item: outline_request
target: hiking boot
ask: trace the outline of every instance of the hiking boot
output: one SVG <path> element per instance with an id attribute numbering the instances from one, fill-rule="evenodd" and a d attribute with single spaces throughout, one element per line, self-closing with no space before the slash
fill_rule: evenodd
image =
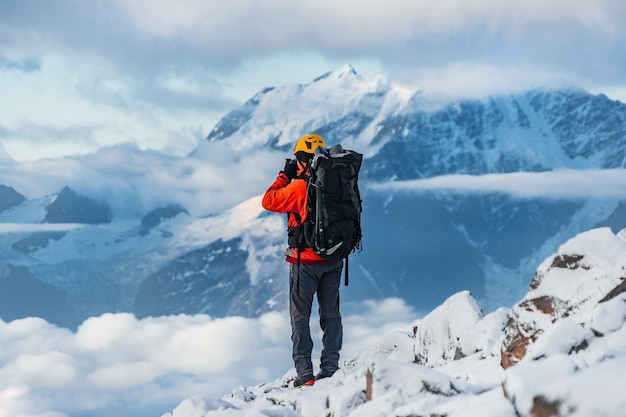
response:
<path id="1" fill-rule="evenodd" d="M 315 377 L 315 379 L 316 381 L 322 379 L 332 377 L 336 371 L 330 371 L 324 370 L 322 369 Z"/>
<path id="2" fill-rule="evenodd" d="M 294 388 L 300 388 L 314 385 L 315 380 L 313 375 L 308 375 L 301 377 L 297 377 L 294 382 Z"/>

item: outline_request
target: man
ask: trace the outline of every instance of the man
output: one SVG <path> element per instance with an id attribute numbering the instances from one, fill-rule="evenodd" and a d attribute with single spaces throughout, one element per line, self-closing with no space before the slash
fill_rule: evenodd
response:
<path id="1" fill-rule="evenodd" d="M 267 210 L 280 213 L 288 213 L 289 242 L 290 246 L 286 252 L 286 259 L 289 264 L 290 300 L 290 310 L 293 348 L 292 356 L 297 373 L 294 387 L 313 385 L 315 380 L 332 376 L 338 369 L 339 354 L 342 344 L 343 332 L 340 311 L 339 290 L 343 265 L 342 260 L 334 261 L 324 260 L 311 249 L 294 243 L 293 235 L 299 230 L 298 226 L 307 218 L 307 183 L 306 176 L 314 150 L 318 146 L 325 147 L 324 138 L 315 134 L 308 134 L 299 139 L 294 148 L 295 159 L 287 161 L 284 168 L 266 192 L 262 202 L 263 207 Z M 309 325 L 313 300 L 316 293 L 319 305 L 320 325 L 323 332 L 320 371 L 314 378 L 311 357 L 313 345 Z"/>

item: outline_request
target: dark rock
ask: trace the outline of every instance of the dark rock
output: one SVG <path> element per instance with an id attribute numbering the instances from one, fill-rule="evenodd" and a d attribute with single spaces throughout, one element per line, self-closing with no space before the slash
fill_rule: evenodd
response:
<path id="1" fill-rule="evenodd" d="M 27 199 L 11 187 L 0 184 L 0 212 L 4 211 L 19 205 Z"/>
<path id="2" fill-rule="evenodd" d="M 8 264 L 0 270 L 0 316 L 5 322 L 28 317 L 45 317 L 47 321 L 62 326 L 74 328 L 79 324 L 75 312 L 67 302 L 65 292 L 56 287 L 36 279 L 26 267 Z"/>
<path id="3" fill-rule="evenodd" d="M 220 240 L 211 244 L 204 248 L 193 251 L 172 261 L 160 271 L 147 277 L 140 285 L 134 304 L 134 312 L 138 317 L 155 316 L 184 313 L 189 314 L 203 313 L 218 316 L 227 316 L 233 299 L 251 285 L 246 267 L 247 252 L 238 248 L 242 240 L 238 238 L 225 242 Z"/>
<path id="4" fill-rule="evenodd" d="M 151 230 L 159 225 L 163 220 L 172 218 L 176 217 L 179 213 L 184 213 L 188 214 L 188 211 L 182 206 L 178 204 L 171 204 L 166 206 L 155 209 L 150 212 L 141 218 L 141 222 L 139 234 L 143 236 L 147 235 Z"/>
<path id="5" fill-rule="evenodd" d="M 37 232 L 31 234 L 27 237 L 16 242 L 11 245 L 12 249 L 22 253 L 27 254 L 31 253 L 43 248 L 47 247 L 51 240 L 57 241 L 60 240 L 64 235 L 65 237 L 65 232 Z"/>
<path id="6" fill-rule="evenodd" d="M 47 213 L 44 219 L 44 223 L 70 223 L 95 224 L 110 223 L 112 219 L 112 214 L 110 209 L 106 204 L 78 194 L 68 187 L 65 187 L 51 204 L 46 209 Z"/>

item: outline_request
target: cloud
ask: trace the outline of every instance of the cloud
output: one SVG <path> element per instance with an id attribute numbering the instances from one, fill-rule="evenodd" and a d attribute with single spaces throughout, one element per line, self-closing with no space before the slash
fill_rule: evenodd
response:
<path id="1" fill-rule="evenodd" d="M 450 100 L 469 99 L 483 99 L 489 96 L 505 94 L 513 94 L 527 91 L 531 89 L 548 87 L 553 88 L 570 88 L 577 85 L 576 79 L 565 69 L 531 68 L 509 64 L 498 65 L 486 62 L 453 62 L 436 69 L 430 68 L 419 68 L 414 70 L 409 74 L 404 70 L 399 71 L 398 77 L 409 83 L 413 83 L 421 87 L 428 96 L 448 104 Z"/>
<path id="2" fill-rule="evenodd" d="M 539 0 L 502 2 L 491 0 L 474 1 L 470 4 L 461 0 L 444 0 L 436 2 L 397 0 L 364 4 L 355 0 L 336 2 L 331 0 L 295 2 L 280 0 L 268 3 L 245 0 L 235 3 L 194 0 L 141 0 L 133 1 L 116 0 L 93 7 L 75 7 L 70 1 L 58 1 L 37 9 L 28 3 L 5 10 L 6 18 L 0 18 L 0 27 L 23 35 L 12 37 L 14 43 L 22 42 L 33 47 L 39 42 L 49 48 L 69 50 L 84 56 L 101 57 L 128 69 L 135 69 L 144 74 L 188 65 L 230 71 L 250 59 L 283 53 L 308 51 L 330 57 L 372 58 L 392 64 L 438 68 L 452 64 L 495 62 L 513 67 L 522 62 L 546 69 L 564 66 L 574 72 L 589 70 L 619 79 L 625 63 L 621 50 L 626 36 L 626 29 L 622 23 L 626 17 L 626 6 L 618 0 L 554 0 L 547 4 Z"/>
<path id="3" fill-rule="evenodd" d="M 497 36 L 502 33 L 525 35 L 531 27 L 566 25 L 606 32 L 615 32 L 622 29 L 613 11 L 624 11 L 618 1 L 600 1 L 590 4 L 583 0 L 572 1 L 556 0 L 547 5 L 540 1 L 512 1 L 504 3 L 491 1 L 476 1 L 469 5 L 461 0 L 444 0 L 436 3 L 418 2 L 407 0 L 396 0 L 366 5 L 354 0 L 339 3 L 328 0 L 324 1 L 294 3 L 285 0 L 264 4 L 249 0 L 236 4 L 209 4 L 200 0 L 187 0 L 183 1 L 167 0 L 126 2 L 115 0 L 117 7 L 126 12 L 135 25 L 151 35 L 164 40 L 196 33 L 198 37 L 222 31 L 225 36 L 224 41 L 260 37 L 260 41 L 272 40 L 280 34 L 290 34 L 293 42 L 301 42 L 305 37 L 312 41 L 336 38 L 340 44 L 365 45 L 438 35 L 445 38 L 455 34 L 482 32 L 487 36 Z M 323 16 L 325 24 L 323 31 L 317 24 Z M 250 34 L 238 33 L 244 24 Z M 276 43 L 268 43 L 265 48 L 271 48 Z M 297 20 L 306 16 L 309 20 Z M 239 23 L 234 28 L 232 22 Z"/>
<path id="4" fill-rule="evenodd" d="M 40 123 L 26 122 L 19 126 L 13 130 L 4 129 L 1 133 L 3 137 L 10 137 L 22 140 L 27 140 L 35 144 L 40 143 L 44 143 L 51 140 L 56 141 L 61 141 L 84 142 L 87 144 L 92 144 L 96 142 L 93 138 L 95 132 L 105 126 L 99 124 L 84 122 L 71 125 L 63 125 L 48 123 Z"/>
<path id="5" fill-rule="evenodd" d="M 12 187 L 30 199 L 39 198 L 59 192 L 63 187 L 68 186 L 80 194 L 108 203 L 115 216 L 141 217 L 154 208 L 173 203 L 181 204 L 194 216 L 200 217 L 221 212 L 253 196 L 261 194 L 265 191 L 284 164 L 284 153 L 266 150 L 251 152 L 237 152 L 224 142 L 205 142 L 194 157 L 184 158 L 171 157 L 157 152 L 140 150 L 134 145 L 118 145 L 101 149 L 96 153 L 82 156 L 43 160 L 32 162 L 19 162 L 10 166 L 0 165 L 0 183 Z"/>
<path id="6" fill-rule="evenodd" d="M 317 51 L 327 56 L 372 57 L 409 70 L 416 67 L 437 68 L 464 63 L 468 64 L 495 63 L 513 68 L 524 62 L 529 70 L 534 65 L 545 71 L 564 64 L 572 72 L 592 70 L 618 80 L 623 72 L 616 71 L 612 63 L 623 69 L 624 59 L 620 53 L 626 34 L 622 21 L 626 15 L 626 6 L 615 0 L 593 2 L 558 0 L 546 4 L 539 1 L 520 1 L 502 2 L 483 0 L 469 3 L 459 0 L 444 0 L 436 3 L 396 0 L 365 5 L 354 0 L 339 3 L 331 1 L 293 3 L 285 0 L 269 3 L 260 3 L 249 0 L 232 5 L 228 3 L 211 4 L 198 0 L 175 1 L 169 0 L 125 2 L 120 0 L 115 3 L 129 18 L 141 33 L 165 43 L 183 42 L 191 50 L 201 51 L 230 66 L 251 56 L 270 55 L 286 51 Z"/>
<path id="7" fill-rule="evenodd" d="M 361 73 L 386 73 L 394 82 L 435 94 L 471 97 L 538 87 L 559 87 L 572 84 L 625 101 L 623 74 L 626 68 L 626 56 L 622 50 L 626 40 L 626 3 L 619 0 L 554 0 L 547 4 L 539 0 L 481 1 L 444 0 L 436 2 L 397 0 L 364 4 L 355 0 L 337 2 L 332 0 L 293 2 L 282 0 L 267 3 L 245 0 L 234 3 L 196 0 L 114 0 L 87 6 L 68 0 L 43 3 L 28 1 L 0 5 L 0 46 L 3 51 L 0 69 L 6 77 L 0 80 L 0 88 L 13 98 L 0 107 L 6 132 L 18 132 L 22 126 L 57 127 L 70 131 L 75 127 L 93 127 L 84 137 L 62 140 L 54 135 L 45 138 L 46 146 L 37 147 L 37 137 L 3 135 L 6 150 L 17 160 L 85 153 L 103 146 L 132 141 L 143 149 L 157 149 L 179 154 L 190 151 L 224 114 L 265 87 L 291 82 L 306 83 L 326 72 L 352 62 Z"/>
<path id="8" fill-rule="evenodd" d="M 18 72 L 25 73 L 35 72 L 41 70 L 41 62 L 37 59 L 28 59 L 30 58 L 22 59 L 17 61 L 4 57 L 0 55 L 0 70 L 4 69 L 7 70 L 13 70 Z"/>
<path id="9" fill-rule="evenodd" d="M 252 385 L 280 378 L 292 367 L 289 319 L 287 313 L 273 312 L 257 318 L 230 317 L 217 319 L 204 315 L 189 316 L 184 315 L 138 319 L 128 313 L 108 314 L 88 319 L 74 332 L 54 326 L 40 319 L 31 318 L 5 323 L 0 320 L 0 337 L 3 341 L 3 353 L 0 363 L 0 416 L 35 415 L 62 417 L 73 415 L 89 415 L 125 417 L 140 415 L 160 415 L 172 409 L 183 399 L 199 394 L 218 397 L 241 385 Z M 364 302 L 352 307 L 356 314 L 344 314 L 345 345 L 341 355 L 346 361 L 370 348 L 386 333 L 397 329 L 410 330 L 410 322 L 416 318 L 415 313 L 400 300 L 391 299 L 379 302 Z M 392 318 L 392 324 L 381 319 L 381 312 L 385 319 Z M 313 317 L 312 330 L 319 327 Z M 319 346 L 314 354 L 319 359 Z"/>
<path id="10" fill-rule="evenodd" d="M 608 169 L 606 170 L 559 170 L 544 172 L 521 172 L 502 174 L 490 174 L 477 176 L 467 175 L 446 175 L 426 179 L 373 184 L 369 185 L 372 189 L 380 191 L 401 191 L 412 192 L 435 191 L 466 193 L 505 193 L 517 198 L 577 199 L 600 198 L 613 198 L 620 199 L 624 198 L 624 184 L 626 184 L 626 169 Z"/>
<path id="11" fill-rule="evenodd" d="M 62 223 L 54 224 L 44 223 L 46 224 L 21 223 L 0 223 L 0 233 L 23 233 L 44 232 L 48 232 L 71 231 L 85 226 L 81 224 L 66 224 Z"/>
<path id="12" fill-rule="evenodd" d="M 285 153 L 267 150 L 235 151 L 225 142 L 204 142 L 192 157 L 184 158 L 170 157 L 154 151 L 143 151 L 132 145 L 119 145 L 101 149 L 96 153 L 84 156 L 0 165 L 0 183 L 12 187 L 30 199 L 37 199 L 57 193 L 66 185 L 83 195 L 106 202 L 111 208 L 116 219 L 139 218 L 155 208 L 174 203 L 183 205 L 192 216 L 201 217 L 221 212 L 265 191 L 283 165 Z M 626 173 L 624 169 L 605 170 L 558 170 L 546 172 L 524 172 L 475 176 L 467 175 L 449 175 L 417 180 L 364 185 L 379 191 L 479 193 L 505 193 L 517 198 L 574 199 L 603 198 L 622 199 Z M 52 228 L 67 230 L 78 225 L 3 224 L 0 232 L 34 231 Z"/>

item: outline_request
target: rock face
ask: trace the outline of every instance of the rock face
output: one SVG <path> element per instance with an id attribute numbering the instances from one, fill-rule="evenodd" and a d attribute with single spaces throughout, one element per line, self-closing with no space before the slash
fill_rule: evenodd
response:
<path id="1" fill-rule="evenodd" d="M 139 317 L 154 316 L 161 315 L 165 312 L 175 314 L 181 312 L 190 314 L 212 312 L 222 315 L 227 315 L 230 304 L 223 301 L 234 298 L 241 291 L 250 286 L 250 280 L 246 270 L 245 264 L 248 254 L 240 249 L 240 242 L 238 238 L 228 242 L 218 241 L 204 248 L 191 252 L 180 258 L 173 261 L 165 268 L 147 278 L 141 283 L 135 301 L 134 313 Z"/>
<path id="2" fill-rule="evenodd" d="M 22 203 L 26 198 L 15 190 L 14 188 L 10 187 L 0 184 L 0 212 L 7 210 L 16 206 Z"/>
<path id="3" fill-rule="evenodd" d="M 569 318 L 584 328 L 594 331 L 592 319 L 593 313 L 600 303 L 606 302 L 624 291 L 626 287 L 626 243 L 607 228 L 602 228 L 583 233 L 560 247 L 556 254 L 545 261 L 538 269 L 531 283 L 529 293 L 512 310 L 505 328 L 506 336 L 502 350 L 501 365 L 506 369 L 523 359 L 538 338 L 559 320 Z M 572 351 L 583 349 L 587 341 L 580 340 L 579 345 L 571 346 Z M 582 242 L 598 242 L 597 245 L 582 246 Z"/>
<path id="4" fill-rule="evenodd" d="M 64 187 L 57 197 L 46 209 L 47 213 L 44 222 L 49 223 L 70 223 L 97 224 L 110 223 L 112 219 L 112 214 L 110 208 L 105 204 L 79 194 L 68 187 Z"/>
<path id="5" fill-rule="evenodd" d="M 47 320 L 58 325 L 69 327 L 74 327 L 79 323 L 75 312 L 66 301 L 66 294 L 61 290 L 38 280 L 23 266 L 15 266 L 10 264 L 3 267 L 0 271 L 0 315 L 4 321 L 9 321 L 33 316 L 40 317 L 47 317 Z"/>

